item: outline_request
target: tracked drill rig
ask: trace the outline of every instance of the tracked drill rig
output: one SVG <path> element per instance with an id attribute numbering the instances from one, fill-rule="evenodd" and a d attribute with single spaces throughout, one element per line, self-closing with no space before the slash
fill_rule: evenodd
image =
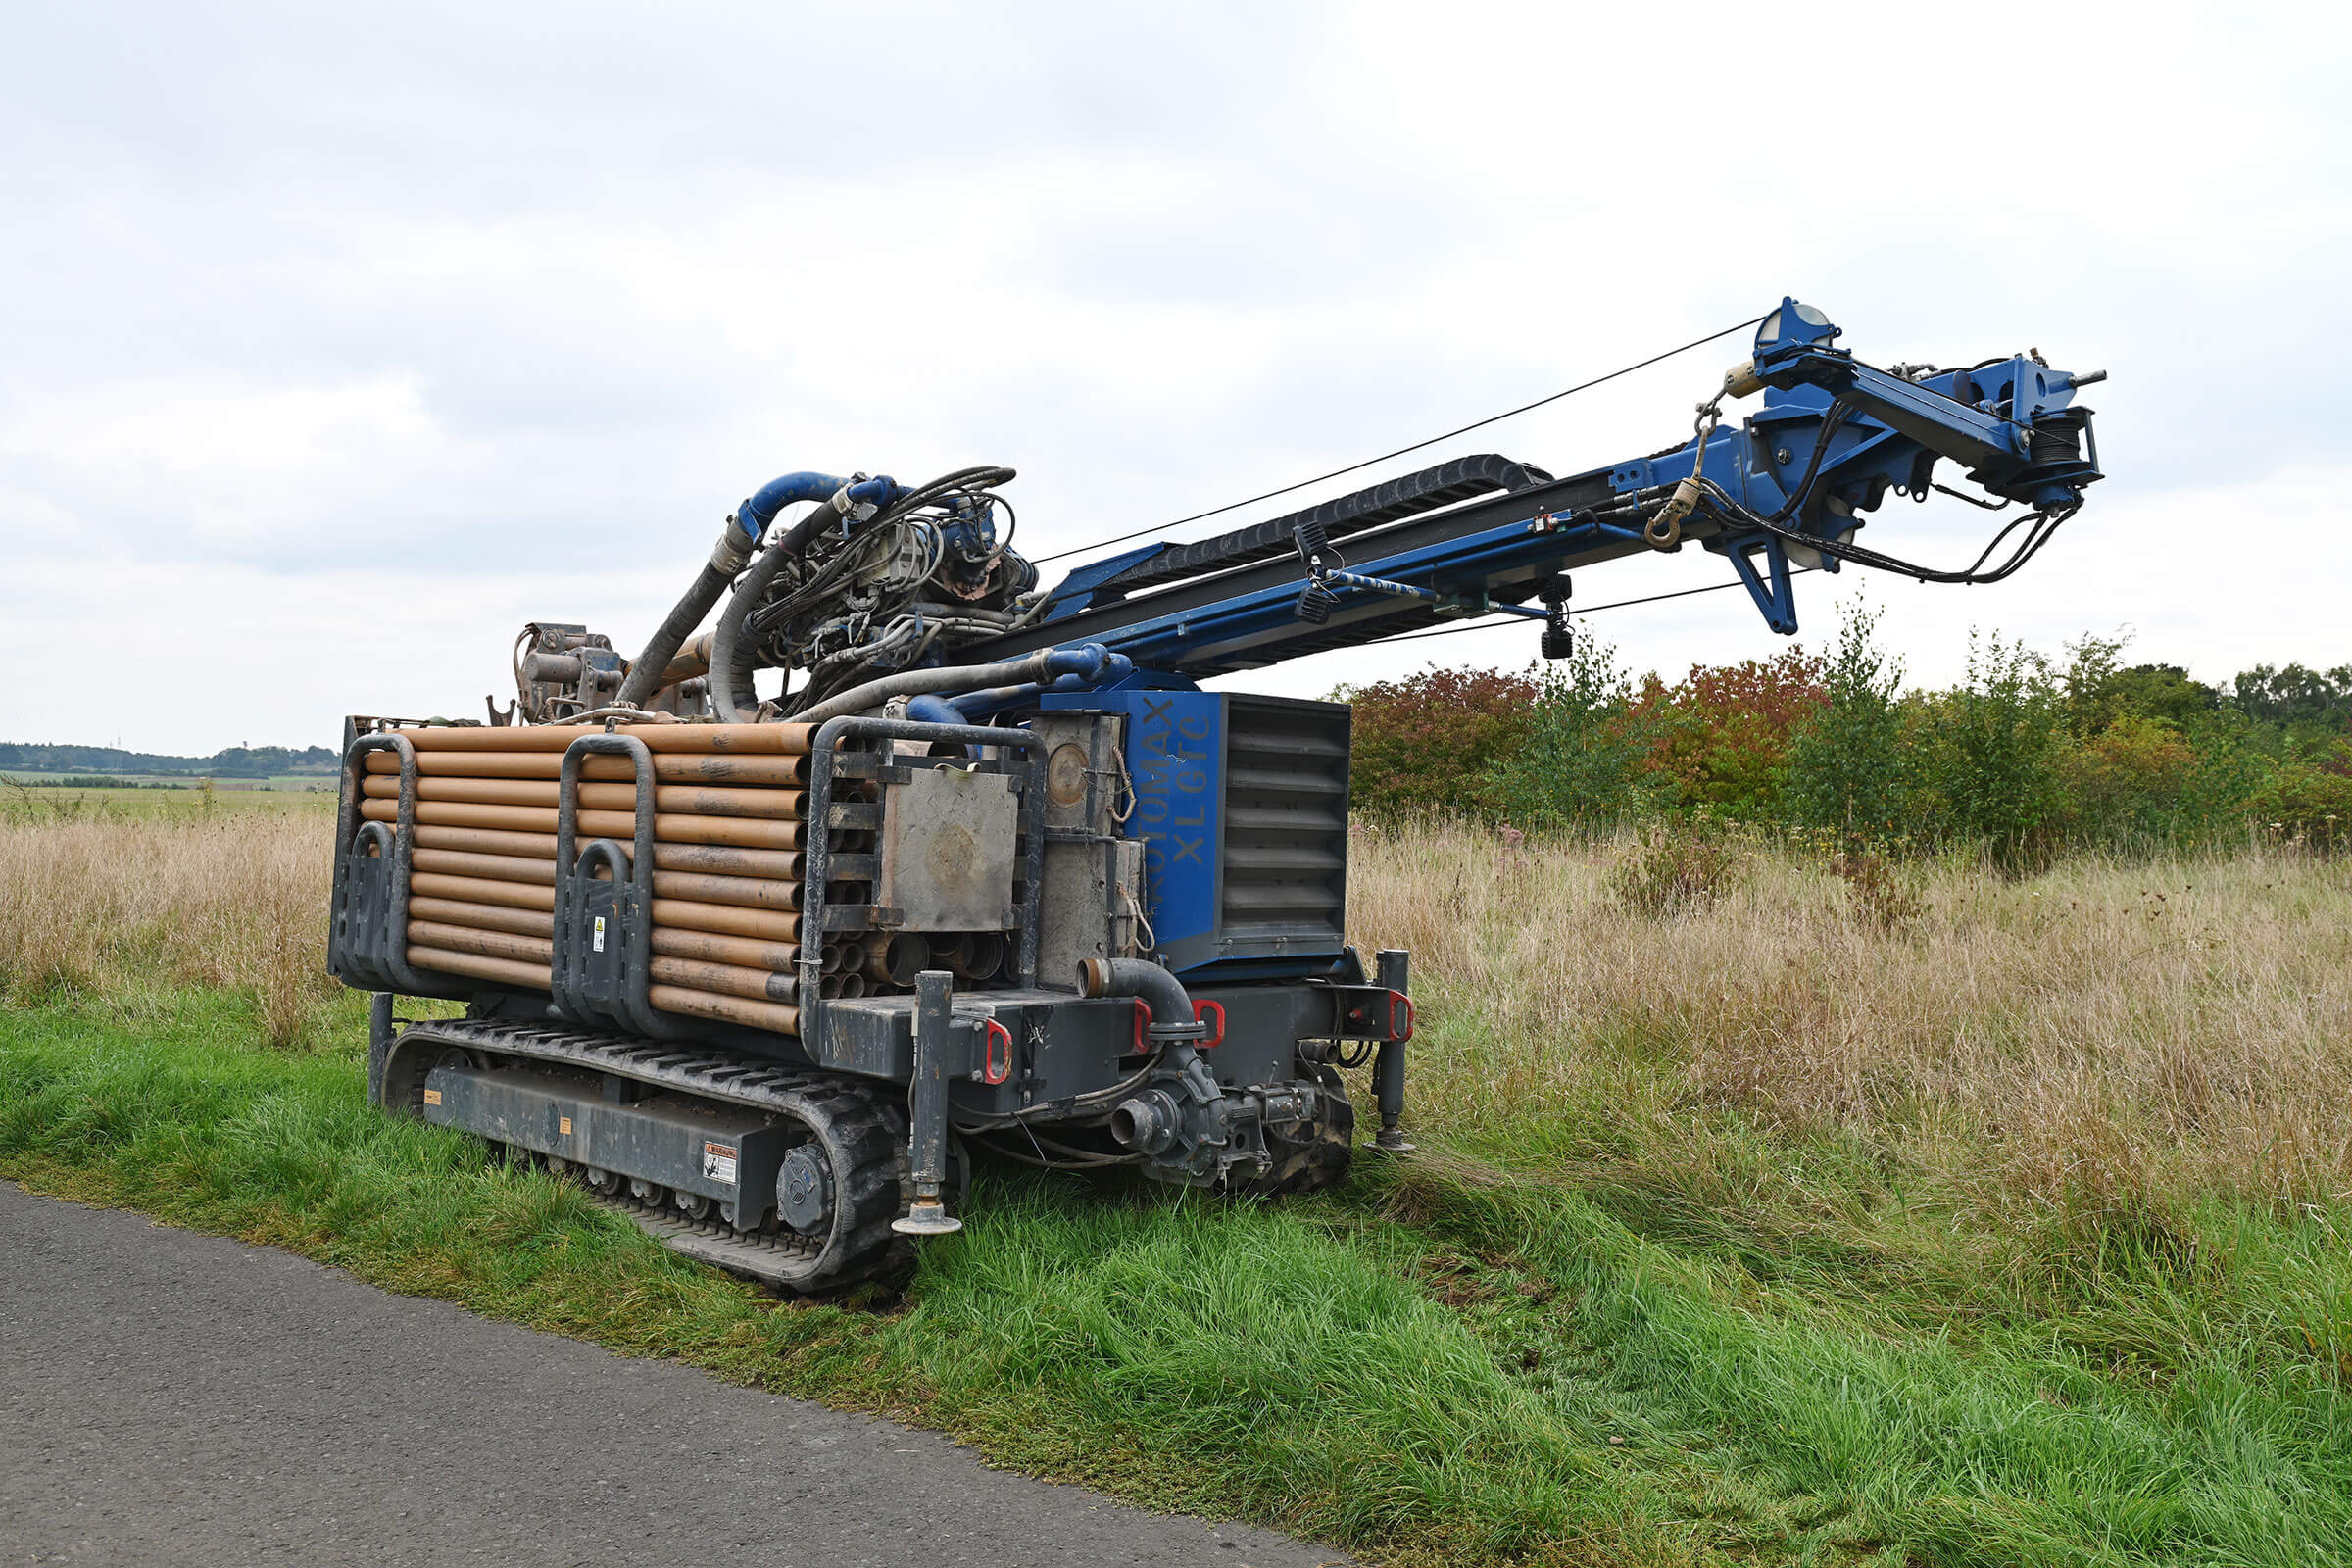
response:
<path id="1" fill-rule="evenodd" d="M 1049 588 L 1013 546 L 1008 468 L 968 468 L 911 488 L 887 477 L 793 472 L 746 499 L 678 606 L 632 660 L 580 624 L 533 623 L 516 640 L 516 702 L 485 722 L 349 720 L 336 844 L 330 968 L 373 997 L 368 1092 L 384 1109 L 466 1130 L 576 1179 L 688 1254 L 805 1293 L 904 1267 L 914 1239 L 954 1231 L 973 1150 L 1054 1168 L 1133 1167 L 1150 1178 L 1241 1194 L 1294 1193 L 1339 1179 L 1350 1162 L 1355 1118 L 1338 1068 L 1372 1063 L 1378 1150 L 1400 1152 L 1411 1005 L 1405 953 L 1360 954 L 1346 941 L 1349 716 L 1346 705 L 1200 690 L 1200 680 L 1481 616 L 1534 619 L 1545 658 L 1569 652 L 1571 568 L 1693 545 L 1727 558 L 1773 632 L 1794 632 L 1793 572 L 1856 564 L 1947 583 L 1999 580 L 2034 557 L 2100 476 L 2083 385 L 2030 352 L 1959 368 L 1861 364 L 1818 310 L 1785 299 L 1679 447 L 1565 477 L 1493 455 L 1462 458 L 1210 539 L 1143 545 L 1079 567 Z M 1888 492 L 1924 502 L 1936 490 L 2010 514 L 1969 566 L 1934 570 L 1856 543 Z M 462 1020 L 396 1019 L 397 996 L 465 1002 Z M 1754 413 L 1726 424 L 1723 401 L 1762 394 Z M 1936 482 L 1941 462 L 1965 470 L 1972 492 Z"/>

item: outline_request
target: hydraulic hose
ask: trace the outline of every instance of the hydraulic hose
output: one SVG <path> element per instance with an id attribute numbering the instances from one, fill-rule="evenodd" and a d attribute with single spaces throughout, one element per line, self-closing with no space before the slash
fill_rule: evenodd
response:
<path id="1" fill-rule="evenodd" d="M 771 480 L 744 502 L 736 514 L 736 524 L 757 540 L 783 507 L 798 502 L 832 503 L 815 507 L 757 559 L 739 583 L 713 630 L 709 691 L 721 722 L 752 722 L 759 703 L 751 685 L 755 655 L 743 642 L 745 622 L 788 564 L 795 562 L 820 529 L 841 518 L 888 506 L 900 498 L 899 486 L 888 477 L 851 481 L 815 471 L 800 471 Z"/>
<path id="2" fill-rule="evenodd" d="M 1120 678 L 1132 670 L 1131 661 L 1095 643 L 1077 647 L 1043 650 L 1016 660 L 982 665 L 937 667 L 898 672 L 858 686 L 792 715 L 794 723 L 818 724 L 830 718 L 874 708 L 894 698 L 945 692 L 971 692 L 985 688 L 1042 683 L 1074 674 L 1092 685 Z"/>
<path id="3" fill-rule="evenodd" d="M 613 701 L 613 707 L 640 708 L 665 681 L 666 668 L 682 644 L 724 594 L 736 574 L 750 559 L 759 535 L 756 529 L 747 536 L 740 523 L 741 512 L 725 525 L 711 556 L 628 668 L 627 674 Z"/>
<path id="4" fill-rule="evenodd" d="M 1023 702 L 1048 691 L 1082 691 L 1124 677 L 1130 667 L 1124 657 L 1113 655 L 1102 675 L 1091 679 L 1081 674 L 1066 674 L 1049 683 L 1029 683 L 979 689 L 952 697 L 936 694 L 919 695 L 908 702 L 906 715 L 913 721 L 968 725 L 979 721 L 982 710 L 999 709 Z"/>

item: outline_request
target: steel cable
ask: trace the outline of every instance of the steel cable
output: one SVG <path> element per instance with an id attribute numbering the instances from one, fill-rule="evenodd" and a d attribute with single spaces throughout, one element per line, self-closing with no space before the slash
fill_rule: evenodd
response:
<path id="1" fill-rule="evenodd" d="M 1415 443 L 1328 472 L 1181 518 L 1037 558 L 1035 564 L 1042 564 L 1178 527 L 1262 502 L 1410 454 L 1606 383 L 1762 322 L 1766 318 L 1761 316 L 1724 328 L 1561 391 Z"/>

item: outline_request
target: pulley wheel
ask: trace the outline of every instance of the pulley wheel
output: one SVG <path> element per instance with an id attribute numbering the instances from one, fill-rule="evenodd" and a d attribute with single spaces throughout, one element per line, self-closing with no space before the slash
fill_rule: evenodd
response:
<path id="1" fill-rule="evenodd" d="M 830 1229 L 833 1217 L 834 1184 L 826 1150 L 814 1141 L 791 1148 L 782 1160 L 777 1179 L 778 1214 L 789 1227 L 804 1235 L 817 1234 Z"/>

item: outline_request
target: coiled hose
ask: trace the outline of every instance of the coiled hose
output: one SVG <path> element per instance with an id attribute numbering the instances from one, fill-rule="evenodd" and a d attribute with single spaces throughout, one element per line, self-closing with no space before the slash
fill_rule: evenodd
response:
<path id="1" fill-rule="evenodd" d="M 709 685 L 711 700 L 721 722 L 755 722 L 760 703 L 752 684 L 759 653 L 744 633 L 750 614 L 765 600 L 785 566 L 798 560 L 817 533 L 844 514 L 819 505 L 765 550 L 739 581 L 713 628 Z M 885 509 L 871 525 L 879 527 L 954 490 L 1002 484 L 1014 477 L 1014 470 L 990 465 L 958 470 L 906 492 L 887 479 L 847 486 L 853 502 L 869 499 L 857 493 L 866 485 L 889 485 L 890 494 L 880 502 Z M 846 481 L 833 481 L 835 488 L 820 496 L 785 495 L 769 507 L 760 525 L 763 529 L 777 509 L 793 500 L 829 499 L 843 491 Z M 779 479 L 745 504 L 748 511 L 786 481 Z M 787 478 L 824 478 L 820 475 L 794 475 Z"/>
<path id="2" fill-rule="evenodd" d="M 662 685 L 666 667 L 688 637 L 719 600 L 752 556 L 765 530 L 782 507 L 797 501 L 824 501 L 839 495 L 852 481 L 813 471 L 801 471 L 778 477 L 745 500 L 728 520 L 710 558 L 630 665 L 612 706 L 638 709 Z M 897 487 L 885 480 L 893 494 Z"/>

